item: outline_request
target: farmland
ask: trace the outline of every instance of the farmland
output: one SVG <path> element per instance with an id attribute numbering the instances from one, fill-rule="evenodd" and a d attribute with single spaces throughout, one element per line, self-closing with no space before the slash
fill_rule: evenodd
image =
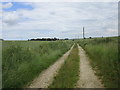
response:
<path id="1" fill-rule="evenodd" d="M 41 72 L 48 69 L 50 71 L 49 66 L 54 66 L 54 63 L 68 51 L 74 43 L 76 43 L 61 67 L 54 79 L 49 88 L 74 88 L 79 78 L 82 78 L 79 73 L 80 64 L 78 63 L 83 60 L 82 59 L 83 57 L 78 55 L 78 52 L 83 52 L 78 50 L 78 48 L 77 44 L 79 45 L 85 50 L 86 54 L 90 59 L 85 61 L 89 61 L 91 66 L 94 71 L 95 69 L 95 74 L 101 81 L 101 83 L 105 86 L 103 87 L 112 88 L 117 88 L 119 79 L 118 77 L 120 71 L 118 61 L 118 37 L 108 37 L 106 38 L 102 38 L 82 39 L 77 40 L 71 41 L 73 40 L 53 41 L 3 41 L 2 52 L 2 67 L 3 73 L 2 78 L 3 88 L 16 88 L 25 87 L 31 84 L 32 81 L 37 77 L 38 77 Z M 90 81 L 86 83 L 91 83 Z M 85 54 L 84 57 L 86 57 Z"/>
<path id="2" fill-rule="evenodd" d="M 38 76 L 41 71 L 45 69 L 53 63 L 60 57 L 71 47 L 72 43 L 68 41 L 69 42 L 64 41 L 52 42 L 48 42 L 24 41 L 3 41 L 3 51 L 2 49 L 3 55 L 3 61 L 2 65 L 3 73 L 3 88 L 13 88 L 23 87 L 31 81 L 37 76 Z"/>
<path id="3" fill-rule="evenodd" d="M 39 2 L 39 0 L 35 0 L 31 1 L 27 0 L 24 2 L 16 2 L 20 0 L 3 0 L 0 4 L 1 10 L 0 19 L 1 21 L 0 26 L 1 24 L 0 43 L 0 78 L 0 89 L 4 90 L 9 89 L 37 89 L 35 90 L 44 89 L 44 88 L 49 90 L 53 88 L 58 89 L 60 88 L 65 89 L 69 88 L 70 89 L 85 89 L 83 88 L 90 89 L 101 89 L 105 90 L 110 88 L 116 90 L 120 89 L 120 43 L 120 34 L 119 30 L 120 22 L 119 23 L 120 15 L 120 3 L 116 0 L 96 0 L 92 0 L 92 2 L 88 0 L 53 0 L 44 0 Z"/>
<path id="4" fill-rule="evenodd" d="M 84 49 L 88 55 L 91 59 L 90 61 L 91 65 L 96 72 L 96 75 L 100 76 L 98 77 L 101 78 L 103 83 L 104 83 L 104 86 L 109 88 L 113 87 L 114 88 L 118 87 L 119 75 L 118 75 L 120 71 L 119 72 L 118 56 L 118 37 L 109 37 L 105 38 L 99 38 L 79 40 L 78 42 Z"/>

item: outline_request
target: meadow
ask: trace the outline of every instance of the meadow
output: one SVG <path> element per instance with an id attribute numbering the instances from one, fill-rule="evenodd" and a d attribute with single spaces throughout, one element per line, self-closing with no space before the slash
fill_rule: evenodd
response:
<path id="1" fill-rule="evenodd" d="M 105 87 L 110 88 L 116 88 L 119 86 L 118 84 L 120 80 L 119 75 L 120 77 L 120 67 L 118 59 L 118 37 L 107 37 L 103 38 L 82 39 L 71 41 L 73 40 L 45 41 L 3 41 L 2 44 L 2 87 L 5 88 L 19 88 L 28 86 L 34 78 L 38 76 L 40 72 L 47 68 L 51 65 L 66 52 L 68 51 L 73 44 L 74 43 L 78 43 L 86 52 L 86 53 L 90 58 L 90 63 L 92 67 L 96 72 L 95 74 L 101 79 Z M 78 79 L 79 75 L 78 77 L 79 71 L 78 73 L 79 66 L 79 62 L 78 49 L 77 45 L 75 45 L 67 59 L 65 61 L 58 74 L 54 79 L 53 83 L 48 87 L 51 88 L 73 88 Z"/>
<path id="2" fill-rule="evenodd" d="M 38 76 L 40 72 L 48 67 L 52 64 L 67 51 L 69 50 L 73 43 L 70 41 L 50 41 L 52 42 L 46 41 L 3 41 L 2 44 L 2 79 L 2 87 L 5 88 L 16 88 L 25 87 L 30 84 L 33 79 Z"/>
<path id="3" fill-rule="evenodd" d="M 90 61 L 91 65 L 96 72 L 96 75 L 98 75 L 100 79 L 101 78 L 103 83 L 105 87 L 110 88 L 116 88 L 120 85 L 118 85 L 118 81 L 120 80 L 119 76 L 120 72 L 118 61 L 118 37 L 109 37 L 105 38 L 100 38 L 86 39 L 82 39 L 77 41 L 84 49 L 88 55 L 91 59 Z"/>

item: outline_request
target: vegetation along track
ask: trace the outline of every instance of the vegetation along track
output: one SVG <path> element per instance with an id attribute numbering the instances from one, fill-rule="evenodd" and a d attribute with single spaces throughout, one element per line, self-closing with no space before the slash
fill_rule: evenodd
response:
<path id="1" fill-rule="evenodd" d="M 76 44 L 75 44 L 74 48 L 73 48 L 68 57 L 65 61 L 63 65 L 59 71 L 57 76 L 55 78 L 53 82 L 49 87 L 52 88 L 74 88 L 76 84 L 78 79 L 79 79 L 79 61 L 78 48 Z"/>
<path id="2" fill-rule="evenodd" d="M 59 59 L 63 54 L 69 50 L 73 43 L 74 42 L 68 41 L 53 41 L 55 42 L 49 41 L 44 42 L 40 41 L 3 41 L 2 44 L 2 79 L 2 87 L 5 88 L 19 88 L 28 86 L 31 82 L 32 81 L 44 70 L 46 69 Z"/>
<path id="3" fill-rule="evenodd" d="M 86 54 L 84 50 L 82 49 L 83 48 L 78 45 L 80 58 L 80 68 L 79 66 L 80 71 L 80 75 L 79 79 L 77 83 L 77 87 L 80 88 L 103 88 L 103 86 L 100 81 L 97 77 L 98 76 L 95 76 L 94 72 L 91 67 L 89 63 L 89 59 Z"/>
<path id="4" fill-rule="evenodd" d="M 64 62 L 64 61 L 68 56 L 74 45 L 73 45 L 69 51 L 67 52 L 58 60 L 52 65 L 47 69 L 41 72 L 41 74 L 35 79 L 33 81 L 29 87 L 30 88 L 47 88 L 52 82 L 55 76 Z"/>
<path id="5" fill-rule="evenodd" d="M 119 75 L 120 77 L 120 66 L 119 61 L 120 59 L 117 57 L 119 57 L 118 42 L 118 37 L 107 37 L 105 38 L 100 38 L 86 39 L 82 39 L 77 42 L 80 44 L 80 45 L 86 52 L 90 59 L 90 64 L 95 71 L 96 71 L 95 74 L 101 79 L 103 84 L 104 84 L 104 87 L 109 88 L 118 88 L 120 86 L 119 82 L 120 80 Z"/>

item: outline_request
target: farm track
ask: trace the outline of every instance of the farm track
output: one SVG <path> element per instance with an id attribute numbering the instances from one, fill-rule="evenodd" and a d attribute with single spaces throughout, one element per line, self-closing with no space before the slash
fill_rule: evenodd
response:
<path id="1" fill-rule="evenodd" d="M 80 65 L 79 70 L 80 68 L 80 74 L 79 79 L 76 86 L 78 88 L 104 88 L 104 87 L 101 83 L 100 81 L 94 73 L 94 70 L 93 72 L 91 65 L 90 67 L 89 59 L 86 54 L 84 50 L 82 49 L 83 48 L 78 45 L 79 52 L 80 58 Z"/>
<path id="2" fill-rule="evenodd" d="M 52 84 L 53 81 L 55 76 L 56 76 L 58 72 L 65 60 L 68 56 L 72 49 L 74 45 L 73 45 L 69 51 L 68 51 L 59 59 L 52 65 L 45 70 L 41 72 L 39 76 L 33 80 L 34 81 L 30 84 L 31 85 L 27 87 L 31 88 L 46 88 L 51 84 Z"/>

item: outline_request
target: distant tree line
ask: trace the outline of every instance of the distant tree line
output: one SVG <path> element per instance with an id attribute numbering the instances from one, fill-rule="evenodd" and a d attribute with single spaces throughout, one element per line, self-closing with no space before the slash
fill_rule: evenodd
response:
<path id="1" fill-rule="evenodd" d="M 38 38 L 36 39 L 28 39 L 28 41 L 55 41 L 60 39 L 57 38 L 40 38 L 42 39 Z"/>
<path id="2" fill-rule="evenodd" d="M 28 39 L 28 41 L 50 41 L 63 40 L 70 40 L 68 38 L 62 39 L 57 38 L 53 37 L 55 38 L 43 38 L 39 39 L 41 38 L 33 39 Z"/>
<path id="3" fill-rule="evenodd" d="M 0 41 L 4 41 L 4 39 L 0 39 Z"/>

